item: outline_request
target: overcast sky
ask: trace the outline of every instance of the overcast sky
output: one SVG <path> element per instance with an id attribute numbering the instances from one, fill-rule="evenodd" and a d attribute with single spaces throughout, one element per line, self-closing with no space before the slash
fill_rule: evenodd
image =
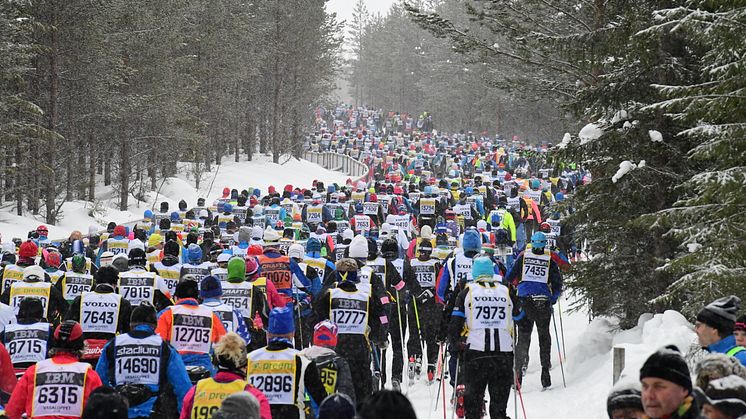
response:
<path id="1" fill-rule="evenodd" d="M 327 8 L 330 12 L 336 12 L 338 17 L 338 21 L 345 20 L 349 24 L 351 23 L 354 6 L 357 0 L 332 0 L 325 4 Z M 365 0 L 365 1 L 368 10 L 371 14 L 380 13 L 384 16 L 390 7 L 397 0 Z"/>

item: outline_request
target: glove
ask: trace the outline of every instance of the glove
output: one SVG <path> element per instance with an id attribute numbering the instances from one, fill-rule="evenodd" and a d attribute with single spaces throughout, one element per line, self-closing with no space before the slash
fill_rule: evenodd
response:
<path id="1" fill-rule="evenodd" d="M 427 289 L 423 291 L 417 296 L 417 300 L 420 304 L 424 304 L 428 302 L 434 295 L 431 289 Z"/>
<path id="2" fill-rule="evenodd" d="M 521 321 L 525 316 L 525 312 L 522 308 L 518 315 L 514 317 L 514 321 Z"/>
<path id="3" fill-rule="evenodd" d="M 462 338 L 455 342 L 455 347 L 458 352 L 461 353 L 465 352 L 469 347 L 470 345 L 467 343 L 465 338 Z"/>

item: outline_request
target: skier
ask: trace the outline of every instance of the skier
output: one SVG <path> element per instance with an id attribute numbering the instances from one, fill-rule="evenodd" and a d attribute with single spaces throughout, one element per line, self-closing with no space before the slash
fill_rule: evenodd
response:
<path id="1" fill-rule="evenodd" d="M 21 300 L 31 297 L 39 299 L 42 303 L 44 310 L 44 317 L 50 320 L 53 324 L 57 324 L 63 315 L 67 310 L 68 306 L 62 295 L 58 289 L 52 286 L 46 277 L 45 271 L 39 265 L 34 265 L 24 268 L 22 281 L 13 283 L 8 291 L 4 292 L 0 297 L 0 301 L 11 306 L 17 314 Z"/>
<path id="2" fill-rule="evenodd" d="M 163 258 L 159 261 L 150 265 L 149 270 L 163 279 L 169 294 L 171 296 L 175 293 L 176 286 L 180 278 L 182 264 L 180 263 L 179 256 L 180 246 L 176 241 L 170 240 L 165 243 L 163 250 Z"/>
<path id="3" fill-rule="evenodd" d="M 518 376 L 518 383 L 522 385 L 522 379 L 528 364 L 528 354 L 532 331 L 535 323 L 539 337 L 540 359 L 542 368 L 541 377 L 542 387 L 547 388 L 551 386 L 551 359 L 550 355 L 551 347 L 551 337 L 549 329 L 551 318 L 553 314 L 553 306 L 559 298 L 562 292 L 562 276 L 558 266 L 551 258 L 550 252 L 546 247 L 546 236 L 540 232 L 535 232 L 531 238 L 531 248 L 521 253 L 517 258 L 506 280 L 510 284 L 517 287 L 521 307 L 525 312 L 525 317 L 517 322 L 518 330 L 518 342 L 516 348 L 516 368 Z"/>
<path id="4" fill-rule="evenodd" d="M 319 320 L 331 319 L 338 326 L 338 338 L 337 353 L 346 359 L 350 366 L 357 400 L 362 400 L 372 392 L 373 386 L 370 368 L 371 362 L 370 340 L 381 348 L 385 347 L 388 330 L 388 317 L 382 304 L 388 304 L 386 297 L 377 297 L 375 293 L 358 288 L 361 282 L 361 262 L 347 258 L 338 262 L 334 274 L 337 284 L 323 293 L 315 307 Z M 380 281 L 376 275 L 371 273 L 371 282 L 375 283 Z M 373 355 L 377 356 L 377 348 L 373 348 Z M 357 245 L 353 242 L 351 249 Z M 350 250 L 351 255 L 356 255 Z"/>
<path id="5" fill-rule="evenodd" d="M 102 350 L 107 341 L 118 334 L 127 333 L 130 328 L 129 322 L 131 311 L 131 304 L 115 291 L 119 273 L 111 266 L 99 269 L 96 275 L 96 286 L 94 290 L 83 293 L 74 299 L 64 319 L 79 322 L 83 331 L 84 351 L 81 359 L 95 365 L 99 358 Z"/>
<path id="6" fill-rule="evenodd" d="M 485 388 L 489 391 L 490 399 L 489 414 L 490 418 L 507 418 L 506 410 L 513 378 L 513 319 L 519 317 L 520 310 L 516 294 L 500 282 L 500 278 L 495 278 L 493 262 L 487 257 L 479 257 L 474 260 L 472 271 L 473 281 L 468 283 L 457 297 L 449 328 L 449 342 L 456 347 L 463 362 L 462 375 L 465 388 L 463 395 L 463 406 L 466 419 L 477 419 L 482 417 L 482 410 Z M 457 386 L 457 399 L 460 390 Z"/>
<path id="7" fill-rule="evenodd" d="M 305 418 L 305 395 L 306 391 L 316 406 L 326 397 L 327 393 L 320 380 L 319 373 L 315 363 L 302 356 L 293 346 L 292 340 L 295 334 L 293 312 L 289 307 L 273 308 L 269 316 L 269 324 L 267 330 L 268 346 L 252 351 L 248 356 L 247 378 L 249 382 L 259 390 L 263 392 L 270 404 L 272 417 L 278 418 L 301 419 Z"/>
<path id="8" fill-rule="evenodd" d="M 144 250 L 137 248 L 130 251 L 128 264 L 130 269 L 119 269 L 119 279 L 117 284 L 117 288 L 122 296 L 129 301 L 132 306 L 137 306 L 143 301 L 153 304 L 157 310 L 161 310 L 166 307 L 172 304 L 168 296 L 168 289 L 163 279 L 154 273 L 145 271 L 146 257 Z M 117 258 L 123 258 L 127 266 L 127 258 L 122 255 L 118 255 Z"/>
<path id="9" fill-rule="evenodd" d="M 60 291 L 64 299 L 69 303 L 84 293 L 91 291 L 93 284 L 93 275 L 86 272 L 86 257 L 81 253 L 77 253 L 72 256 L 69 266 L 72 269 L 67 271 L 60 281 L 55 285 Z"/>
<path id="10" fill-rule="evenodd" d="M 247 355 L 245 341 L 235 333 L 229 332 L 215 345 L 214 355 L 217 365 L 217 374 L 213 377 L 200 380 L 185 395 L 181 412 L 180 419 L 199 418 L 207 418 L 220 408 L 222 402 L 232 394 L 244 391 L 249 393 L 256 398 L 260 405 L 261 419 L 271 419 L 271 411 L 269 403 L 264 394 L 246 381 Z"/>
<path id="11" fill-rule="evenodd" d="M 217 342 L 225 333 L 225 329 L 219 318 L 209 308 L 200 306 L 197 300 L 199 294 L 197 282 L 189 280 L 183 280 L 178 283 L 175 296 L 177 300 L 176 305 L 169 307 L 160 314 L 155 332 L 165 341 L 169 342 L 182 356 L 186 366 L 202 367 L 214 375 L 214 367 L 210 356 L 213 344 Z"/>
<path id="12" fill-rule="evenodd" d="M 313 339 L 313 345 L 301 351 L 301 354 L 310 360 L 316 363 L 321 380 L 328 394 L 341 393 L 347 395 L 354 401 L 355 397 L 354 389 L 349 365 L 346 359 L 335 352 L 338 340 L 337 336 L 338 330 L 337 325 L 327 319 L 318 323 L 314 326 Z"/>
<path id="13" fill-rule="evenodd" d="M 129 322 L 132 329 L 127 333 L 118 335 L 107 343 L 96 366 L 96 370 L 104 385 L 113 387 L 129 401 L 128 418 L 174 417 L 181 407 L 184 396 L 191 386 L 182 358 L 172 346 L 162 340 L 155 332 L 157 321 L 155 309 L 150 305 L 143 303 L 133 309 Z"/>
<path id="14" fill-rule="evenodd" d="M 231 306 L 222 302 L 221 299 L 223 292 L 220 280 L 213 276 L 207 276 L 201 280 L 199 293 L 203 303 L 199 306 L 209 308 L 219 318 L 227 332 L 233 332 L 237 334 L 244 340 L 245 344 L 250 343 L 251 338 L 242 313 Z"/>
<path id="15" fill-rule="evenodd" d="M 38 362 L 27 369 L 17 384 L 5 409 L 5 414 L 12 419 L 21 418 L 23 414 L 29 417 L 39 417 L 48 416 L 64 418 L 80 417 L 91 392 L 102 385 L 100 377 L 89 364 L 77 361 L 83 346 L 83 333 L 79 324 L 73 321 L 67 321 L 57 326 L 53 334 L 54 344 L 50 351 L 51 358 Z M 65 385 L 60 385 L 60 377 L 66 377 Z"/>
<path id="16" fill-rule="evenodd" d="M 436 339 L 442 316 L 442 307 L 436 303 L 436 279 L 441 267 L 439 260 L 432 258 L 432 246 L 430 240 L 421 240 L 419 247 L 419 257 L 410 261 L 406 264 L 404 277 L 411 294 L 408 322 L 411 328 L 407 345 L 407 352 L 410 356 L 410 362 L 415 361 L 415 375 L 419 375 L 417 364 L 421 366 L 423 357 L 422 348 L 426 346 L 427 360 L 427 374 L 428 384 L 433 382 L 437 360 L 438 349 Z"/>
<path id="17" fill-rule="evenodd" d="M 52 325 L 44 319 L 43 306 L 38 298 L 27 298 L 21 302 L 16 322 L 5 326 L 5 331 L 3 335 L 3 342 L 7 349 L 16 375 L 20 377 L 29 367 L 47 358 L 47 353 L 52 343 Z"/>

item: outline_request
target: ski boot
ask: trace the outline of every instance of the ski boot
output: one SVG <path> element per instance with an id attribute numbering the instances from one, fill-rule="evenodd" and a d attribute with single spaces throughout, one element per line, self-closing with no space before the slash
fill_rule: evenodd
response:
<path id="1" fill-rule="evenodd" d="M 464 418 L 465 416 L 464 398 L 465 392 L 465 387 L 463 384 L 459 384 L 456 388 L 455 395 L 455 410 L 457 418 Z"/>
<path id="2" fill-rule="evenodd" d="M 420 356 L 416 356 L 415 363 L 415 374 L 418 378 L 421 374 L 422 364 L 422 357 Z"/>
<path id="3" fill-rule="evenodd" d="M 392 378 L 391 382 L 393 391 L 401 392 L 401 388 L 400 379 L 394 378 Z"/>
<path id="4" fill-rule="evenodd" d="M 542 368 L 541 377 L 541 383 L 543 388 L 542 391 L 544 391 L 551 387 L 551 376 L 549 368 Z"/>
<path id="5" fill-rule="evenodd" d="M 409 359 L 407 367 L 407 373 L 410 384 L 410 385 L 413 383 L 415 375 L 415 365 L 416 361 L 414 356 L 410 356 Z"/>
<path id="6" fill-rule="evenodd" d="M 427 384 L 430 385 L 434 383 L 435 375 L 435 366 L 431 365 L 428 365 L 427 372 Z"/>

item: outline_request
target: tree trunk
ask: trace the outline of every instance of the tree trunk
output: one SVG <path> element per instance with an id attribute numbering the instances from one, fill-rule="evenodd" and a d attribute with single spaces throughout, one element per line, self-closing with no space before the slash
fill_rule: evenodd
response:
<path id="1" fill-rule="evenodd" d="M 123 211 L 127 210 L 128 204 L 130 170 L 129 157 L 129 148 L 126 139 L 122 138 L 120 145 L 120 155 L 119 176 L 120 198 L 119 210 Z"/>
<path id="2" fill-rule="evenodd" d="M 50 73 L 48 109 L 48 121 L 47 128 L 51 131 L 55 131 L 57 127 L 57 123 L 59 116 L 58 100 L 59 96 L 59 81 L 58 34 L 56 27 L 56 5 L 52 1 L 50 5 L 51 13 L 50 23 L 55 29 L 50 31 L 50 50 L 49 55 Z M 55 161 L 54 155 L 51 151 L 56 149 L 55 144 L 51 143 L 55 140 L 48 140 L 45 154 L 46 158 L 44 161 L 47 168 L 44 175 L 46 210 L 45 218 L 47 223 L 54 224 L 55 220 L 56 198 L 56 178 L 54 169 Z M 67 164 L 69 169 L 70 164 L 68 159 Z M 70 193 L 68 184 L 67 192 Z M 72 183 L 68 175 L 69 182 Z"/>
<path id="3" fill-rule="evenodd" d="M 255 149 L 256 139 L 256 123 L 249 110 L 249 114 L 247 117 L 247 139 L 246 146 L 244 151 L 246 152 L 248 161 L 252 160 Z"/>
<path id="4" fill-rule="evenodd" d="M 94 137 L 90 135 L 89 140 L 89 162 L 88 185 L 88 201 L 94 201 L 96 196 L 95 189 L 96 173 L 96 169 L 98 165 L 97 158 L 97 143 Z"/>

